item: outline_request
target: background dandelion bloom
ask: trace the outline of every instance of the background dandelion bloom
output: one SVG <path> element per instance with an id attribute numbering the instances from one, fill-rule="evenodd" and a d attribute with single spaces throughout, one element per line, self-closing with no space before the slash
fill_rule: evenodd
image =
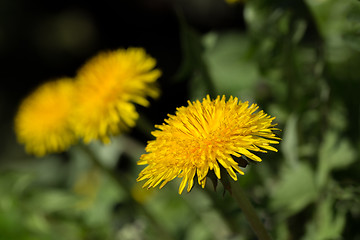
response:
<path id="1" fill-rule="evenodd" d="M 17 136 L 18 142 L 25 144 L 26 151 L 37 156 L 42 156 L 48 153 L 59 152 L 66 150 L 69 146 L 75 142 L 76 138 L 69 125 L 69 117 L 71 112 L 72 106 L 71 100 L 74 92 L 74 88 L 72 79 L 66 78 L 48 82 L 40 86 L 22 102 L 15 118 L 15 131 Z"/>
<path id="2" fill-rule="evenodd" d="M 142 165 L 149 164 L 139 175 L 138 181 L 149 179 L 143 187 L 154 187 L 161 183 L 160 188 L 176 177 L 183 178 L 179 188 L 180 195 L 188 182 L 187 191 L 191 191 L 196 173 L 199 185 L 205 187 L 207 172 L 212 169 L 220 180 L 220 164 L 234 180 L 238 180 L 235 172 L 243 174 L 237 163 L 231 156 L 239 157 L 243 155 L 255 161 L 262 160 L 250 151 L 266 152 L 266 150 L 277 151 L 271 144 L 278 144 L 279 139 L 271 130 L 276 130 L 272 122 L 273 118 L 262 111 L 256 112 L 258 107 L 255 103 L 250 106 L 248 102 L 238 102 L 238 98 L 231 97 L 226 103 L 225 96 L 210 100 L 209 95 L 201 102 L 197 101 L 192 103 L 188 102 L 189 106 L 178 108 L 175 115 L 169 115 L 164 124 L 155 126 L 159 129 L 151 133 L 157 138 L 149 142 L 146 148 L 147 154 L 142 155 L 138 164 Z"/>
<path id="3" fill-rule="evenodd" d="M 128 49 L 121 49 L 114 51 L 103 52 L 92 58 L 78 71 L 77 78 L 77 82 L 78 90 L 76 98 L 76 107 L 73 118 L 73 123 L 75 131 L 86 143 L 94 139 L 99 139 L 105 142 L 109 141 L 109 135 L 114 135 L 129 127 L 133 127 L 138 117 L 134 103 L 144 106 L 148 106 L 149 104 L 147 97 L 157 98 L 160 92 L 156 86 L 156 80 L 160 77 L 161 73 L 159 69 L 154 69 L 156 63 L 155 59 L 146 54 L 145 50 L 141 48 L 130 48 Z"/>

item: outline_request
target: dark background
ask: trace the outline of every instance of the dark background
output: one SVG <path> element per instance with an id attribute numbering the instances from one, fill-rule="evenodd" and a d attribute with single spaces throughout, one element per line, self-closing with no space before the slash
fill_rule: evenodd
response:
<path id="1" fill-rule="evenodd" d="M 12 135 L 12 121 L 21 100 L 41 83 L 54 78 L 66 76 L 74 76 L 78 68 L 88 59 L 100 51 L 105 50 L 132 47 L 144 47 L 148 53 L 158 60 L 158 68 L 162 69 L 163 74 L 159 81 L 162 92 L 161 98 L 153 103 L 152 109 L 142 110 L 158 123 L 169 113 L 174 112 L 175 108 L 185 103 L 188 98 L 186 91 L 188 86 L 182 83 L 178 84 L 172 80 L 181 63 L 182 57 L 181 37 L 179 31 L 179 15 L 183 16 L 185 21 L 200 33 L 204 33 L 214 30 L 221 30 L 237 28 L 244 29 L 241 11 L 241 5 L 229 6 L 223 0 L 201 1 L 152 0 L 126 1 L 39 1 L 1 0 L 0 5 L 0 55 L 2 84 L 0 95 L 1 132 L 7 136 Z"/>

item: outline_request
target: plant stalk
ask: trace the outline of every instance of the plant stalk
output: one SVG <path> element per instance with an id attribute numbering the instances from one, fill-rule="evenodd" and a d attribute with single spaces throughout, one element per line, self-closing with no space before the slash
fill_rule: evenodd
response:
<path id="1" fill-rule="evenodd" d="M 238 182 L 232 181 L 230 181 L 232 193 L 232 195 L 235 200 L 238 204 L 248 221 L 252 229 L 258 238 L 260 240 L 271 240 L 271 238 L 257 214 L 256 211 L 250 201 L 247 197 L 246 194 Z"/>

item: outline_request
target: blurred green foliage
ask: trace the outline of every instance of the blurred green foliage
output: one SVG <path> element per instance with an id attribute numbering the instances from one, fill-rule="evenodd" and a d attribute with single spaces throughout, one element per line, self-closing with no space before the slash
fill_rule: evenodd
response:
<path id="1" fill-rule="evenodd" d="M 359 93 L 360 85 L 360 2 L 353 0 L 320 0 L 294 1 L 278 0 L 272 1 L 254 0 L 241 3 L 246 28 L 201 33 L 188 24 L 181 11 L 178 11 L 183 54 L 183 61 L 172 81 L 177 84 L 188 84 L 187 98 L 193 100 L 203 98 L 208 92 L 213 97 L 217 95 L 236 96 L 245 101 L 256 102 L 269 114 L 276 117 L 282 140 L 278 153 L 265 154 L 263 163 L 247 165 L 245 176 L 239 177 L 239 183 L 245 188 L 274 239 L 281 240 L 299 239 L 310 240 L 360 239 L 358 228 L 360 221 L 360 167 L 359 163 L 360 103 Z M 93 157 L 78 146 L 73 147 L 68 153 L 37 159 L 18 153 L 16 157 L 8 156 L 1 166 L 0 183 L 0 240 L 79 239 L 180 239 L 192 240 L 213 239 L 255 239 L 245 219 L 228 194 L 223 195 L 221 186 L 213 193 L 211 184 L 204 190 L 197 186 L 188 194 L 177 195 L 178 181 L 174 181 L 161 190 L 143 190 L 135 180 L 140 169 L 135 163 L 144 151 L 145 144 L 129 135 L 125 134 L 113 139 L 110 145 L 95 143 L 88 146 L 93 155 L 100 159 L 103 169 L 89 160 Z M 153 129 L 140 120 L 140 128 L 148 132 Z M 20 147 L 14 147 L 21 153 Z"/>

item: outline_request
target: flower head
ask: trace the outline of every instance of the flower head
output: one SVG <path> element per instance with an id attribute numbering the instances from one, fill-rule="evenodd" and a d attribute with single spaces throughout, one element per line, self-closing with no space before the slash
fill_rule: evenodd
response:
<path id="1" fill-rule="evenodd" d="M 265 150 L 278 151 L 269 144 L 278 144 L 279 139 L 271 130 L 276 130 L 272 122 L 274 118 L 261 111 L 255 112 L 259 107 L 255 104 L 250 105 L 246 102 L 242 102 L 232 97 L 226 102 L 224 97 L 218 96 L 214 101 L 208 96 L 201 102 L 188 102 L 189 106 L 178 108 L 175 115 L 170 115 L 162 125 L 156 125 L 157 130 L 151 133 L 157 138 L 149 142 L 146 148 L 147 153 L 142 155 L 138 163 L 140 165 L 148 165 L 139 173 L 138 181 L 149 179 L 143 187 L 154 187 L 161 183 L 160 188 L 176 177 L 183 178 L 178 191 L 180 195 L 188 182 L 187 191 L 190 191 L 194 183 L 194 178 L 197 174 L 198 183 L 204 188 L 209 170 L 213 170 L 217 178 L 220 179 L 220 164 L 233 179 L 237 180 L 236 172 L 244 174 L 232 156 L 238 157 L 245 156 L 254 161 L 262 160 L 252 152 L 267 152 Z"/>
<path id="2" fill-rule="evenodd" d="M 75 142 L 76 138 L 69 125 L 69 117 L 71 113 L 72 105 L 71 99 L 72 99 L 74 88 L 72 79 L 65 78 L 54 81 L 51 81 L 44 84 L 39 87 L 22 102 L 15 118 L 15 131 L 19 142 L 25 145 L 26 151 L 37 156 L 42 156 L 48 153 L 59 152 L 66 150 L 69 146 Z"/>
<path id="3" fill-rule="evenodd" d="M 79 71 L 77 75 L 77 82 L 76 107 L 74 112 L 73 121 L 75 132 L 87 142 L 96 139 L 100 139 L 105 142 L 109 141 L 109 135 L 115 135 L 129 127 L 133 127 L 138 117 L 134 103 L 144 106 L 150 105 L 146 97 L 156 98 L 159 94 L 159 90 L 156 86 L 156 80 L 160 77 L 161 73 L 159 69 L 154 69 L 156 63 L 155 59 L 146 54 L 145 50 L 141 48 L 130 48 L 128 49 L 121 49 L 114 51 L 103 52 L 88 61 Z"/>

